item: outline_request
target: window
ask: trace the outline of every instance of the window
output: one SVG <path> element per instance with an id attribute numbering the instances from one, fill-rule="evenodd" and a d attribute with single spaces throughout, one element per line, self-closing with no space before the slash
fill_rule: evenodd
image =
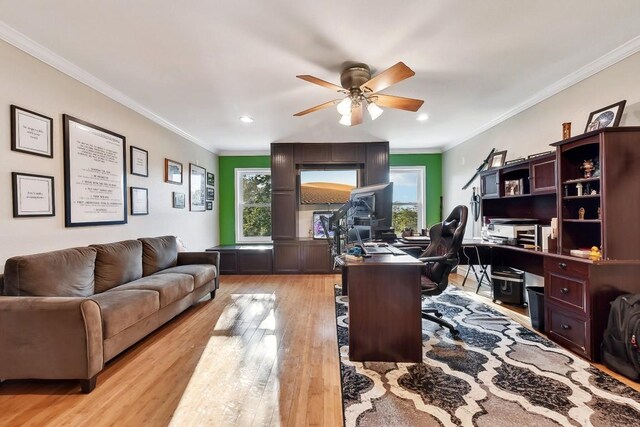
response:
<path id="1" fill-rule="evenodd" d="M 261 168 L 259 169 L 236 169 L 235 182 L 236 206 L 236 242 L 267 242 L 271 241 L 271 171 L 267 168 Z"/>
<path id="2" fill-rule="evenodd" d="M 393 184 L 392 224 L 397 234 L 406 228 L 410 228 L 417 232 L 426 227 L 425 220 L 425 167 L 414 166 L 410 167 L 390 167 L 390 180 Z"/>

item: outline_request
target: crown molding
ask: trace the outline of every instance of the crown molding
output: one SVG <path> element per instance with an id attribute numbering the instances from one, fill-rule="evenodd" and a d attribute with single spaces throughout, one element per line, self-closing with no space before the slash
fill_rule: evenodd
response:
<path id="1" fill-rule="evenodd" d="M 270 156 L 270 150 L 249 150 L 245 151 L 235 150 L 221 150 L 217 153 L 219 157 L 220 156 L 264 156 L 262 155 Z"/>
<path id="2" fill-rule="evenodd" d="M 153 112 L 109 85 L 76 65 L 43 46 L 6 24 L 0 21 L 0 38 L 8 43 L 61 72 L 95 90 L 176 134 L 198 145 L 215 154 L 215 152 L 202 141 Z"/>
<path id="3" fill-rule="evenodd" d="M 442 150 L 447 151 L 456 146 L 465 142 L 527 109 L 590 77 L 640 51 L 640 35 L 625 43 L 552 84 L 521 103 L 480 127 L 464 137 L 456 141 L 447 144 L 443 146 Z"/>
<path id="4" fill-rule="evenodd" d="M 424 148 L 423 149 L 417 148 L 399 148 L 397 149 L 390 149 L 390 154 L 441 154 L 442 150 L 439 148 L 430 148 L 432 149 Z"/>

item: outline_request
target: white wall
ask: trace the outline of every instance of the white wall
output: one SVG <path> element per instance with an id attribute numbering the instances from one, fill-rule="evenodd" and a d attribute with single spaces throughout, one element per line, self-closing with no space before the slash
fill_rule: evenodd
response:
<path id="1" fill-rule="evenodd" d="M 466 190 L 460 190 L 491 149 L 507 150 L 507 160 L 526 156 L 531 154 L 550 150 L 549 144 L 556 142 L 562 138 L 562 122 L 572 122 L 572 136 L 583 133 L 586 121 L 590 112 L 624 99 L 628 100 L 619 126 L 640 126 L 640 52 L 557 94 L 509 119 L 473 138 L 443 153 L 443 190 L 445 214 L 458 204 L 468 205 L 472 192 L 472 186 L 479 186 L 479 179 Z M 467 235 L 479 236 L 479 227 L 468 224 Z"/>
<path id="2" fill-rule="evenodd" d="M 11 256 L 104 242 L 108 242 L 145 236 L 179 235 L 190 250 L 202 250 L 217 244 L 219 238 L 217 200 L 213 211 L 201 212 L 189 212 L 188 208 L 180 210 L 172 208 L 172 191 L 180 191 L 188 195 L 188 162 L 198 164 L 217 175 L 217 156 L 201 147 L 175 134 L 92 89 L 65 75 L 8 44 L 0 42 L 0 143 L 0 266 Z M 139 147 L 149 151 L 149 178 L 127 174 L 127 185 L 149 188 L 149 216 L 128 216 L 128 224 L 118 225 L 65 228 L 63 144 L 62 113 L 68 114 L 125 136 L 127 141 L 127 173 L 129 170 L 129 145 Z M 11 151 L 9 107 L 11 103 L 53 118 L 54 128 L 54 158 L 52 159 Z M 36 218 L 13 218 L 12 203 L 11 172 L 24 172 L 54 176 L 56 217 Z M 184 163 L 183 186 L 164 183 L 164 158 L 169 158 Z"/>

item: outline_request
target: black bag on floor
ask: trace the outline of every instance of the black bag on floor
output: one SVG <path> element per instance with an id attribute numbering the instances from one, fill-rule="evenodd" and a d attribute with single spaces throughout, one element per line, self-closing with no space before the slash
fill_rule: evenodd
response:
<path id="1" fill-rule="evenodd" d="M 640 294 L 621 295 L 612 302 L 607 327 L 604 333 L 602 345 L 602 353 L 603 363 L 609 368 L 635 381 L 640 381 L 640 350 L 638 341 L 640 340 Z"/>

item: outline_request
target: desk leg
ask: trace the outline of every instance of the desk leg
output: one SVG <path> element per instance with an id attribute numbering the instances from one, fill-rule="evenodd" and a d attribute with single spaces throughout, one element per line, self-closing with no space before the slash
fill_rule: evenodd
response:
<path id="1" fill-rule="evenodd" d="M 341 268 L 342 282 L 342 295 L 344 296 L 348 296 L 348 267 L 344 266 Z"/>

